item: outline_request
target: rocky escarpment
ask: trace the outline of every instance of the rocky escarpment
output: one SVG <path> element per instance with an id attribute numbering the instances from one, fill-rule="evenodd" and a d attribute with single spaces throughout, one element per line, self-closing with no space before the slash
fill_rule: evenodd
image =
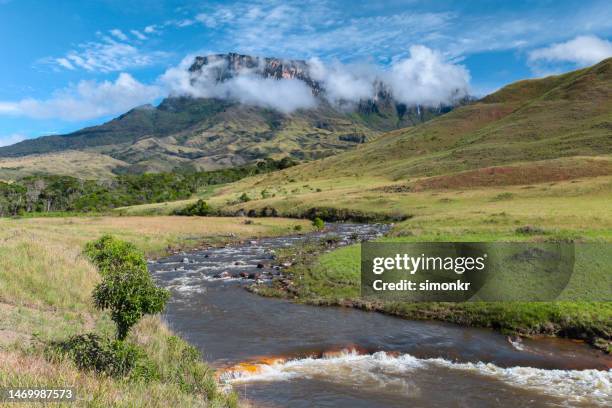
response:
<path id="1" fill-rule="evenodd" d="M 321 84 L 310 77 L 309 68 L 306 62 L 302 60 L 293 60 L 245 55 L 234 53 L 197 56 L 188 70 L 192 73 L 197 73 L 201 72 L 205 69 L 213 73 L 215 80 L 222 81 L 232 78 L 238 74 L 248 71 L 252 72 L 264 78 L 283 79 L 297 79 L 306 83 L 312 90 L 314 95 L 319 95 L 322 90 Z"/>
<path id="2" fill-rule="evenodd" d="M 210 76 L 214 81 L 222 82 L 245 73 L 257 75 L 263 78 L 282 79 L 294 79 L 302 81 L 310 87 L 314 96 L 324 96 L 326 92 L 324 85 L 319 81 L 312 78 L 308 62 L 301 60 L 284 59 L 228 53 L 196 57 L 189 70 L 195 80 L 200 74 Z M 360 100 L 356 105 L 350 105 L 351 109 L 362 115 L 381 115 L 387 118 L 395 118 L 396 127 L 421 122 L 439 114 L 448 112 L 456 105 L 460 105 L 470 102 L 471 98 L 458 98 L 453 104 L 434 107 L 408 106 L 395 100 L 391 90 L 380 81 L 375 81 L 374 86 L 375 92 L 371 98 Z M 389 130 L 389 123 L 385 123 L 380 129 Z M 346 108 L 342 101 L 338 101 L 341 108 Z M 405 115 L 409 121 L 407 123 L 403 122 Z"/>

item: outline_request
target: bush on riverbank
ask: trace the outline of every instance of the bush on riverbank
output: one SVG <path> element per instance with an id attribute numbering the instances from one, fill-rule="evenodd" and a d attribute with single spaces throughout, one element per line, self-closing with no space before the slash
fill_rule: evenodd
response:
<path id="1" fill-rule="evenodd" d="M 95 306 L 101 310 L 110 309 L 112 318 L 116 325 L 117 340 L 124 340 L 132 326 L 138 322 L 144 315 L 161 313 L 170 295 L 167 290 L 156 286 L 147 270 L 145 256 L 131 244 L 106 235 L 94 242 L 87 245 L 85 252 L 99 269 L 103 279 L 95 288 L 92 294 Z"/>
<path id="2" fill-rule="evenodd" d="M 111 232 L 118 237 L 135 242 L 139 251 L 146 250 L 148 255 L 158 254 L 170 244 L 195 243 L 183 240 L 197 231 L 205 231 L 209 236 L 237 231 L 244 237 L 279 229 L 289 231 L 296 221 L 275 220 L 265 221 L 256 226 L 244 226 L 237 220 L 201 219 L 182 226 L 180 219 L 174 220 L 175 231 L 168 228 L 168 219 L 147 218 L 145 230 L 141 218 L 100 218 L 27 219 L 0 219 L 0 299 L 0 362 L 0 387 L 45 387 L 58 388 L 73 387 L 77 398 L 73 406 L 112 406 L 165 408 L 170 407 L 233 407 L 238 405 L 236 394 L 222 392 L 218 387 L 214 371 L 202 359 L 197 350 L 167 328 L 157 316 L 145 316 L 132 329 L 123 344 L 129 350 L 135 348 L 146 355 L 145 359 L 137 358 L 129 374 L 120 378 L 88 369 L 84 370 L 69 356 L 60 353 L 50 354 L 50 344 L 68 341 L 82 333 L 92 333 L 100 339 L 98 347 L 108 351 L 113 340 L 114 326 L 107 313 L 96 310 L 91 301 L 91 293 L 101 279 L 98 269 L 81 254 L 85 243 L 101 234 Z"/>
<path id="3" fill-rule="evenodd" d="M 89 370 L 116 378 L 120 378 L 130 375 L 130 379 L 148 381 L 159 378 L 156 368 L 142 348 L 137 345 L 118 340 L 112 340 L 102 337 L 95 333 L 87 333 L 87 334 L 71 336 L 67 340 L 52 342 L 47 350 L 50 359 L 58 359 L 57 354 L 68 357 L 80 370 Z"/>

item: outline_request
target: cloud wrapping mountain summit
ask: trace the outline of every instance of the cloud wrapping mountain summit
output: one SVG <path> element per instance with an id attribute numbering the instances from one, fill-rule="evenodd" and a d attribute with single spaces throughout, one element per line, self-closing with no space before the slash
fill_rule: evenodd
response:
<path id="1" fill-rule="evenodd" d="M 305 61 L 285 61 L 276 59 L 242 56 L 235 54 L 222 54 L 204 57 L 187 57 L 177 66 L 166 71 L 159 80 L 171 96 L 186 96 L 202 98 L 217 98 L 234 100 L 247 104 L 275 109 L 284 113 L 289 113 L 296 110 L 313 108 L 317 103 L 316 96 L 321 96 L 336 107 L 352 108 L 362 101 L 376 99 L 380 92 L 389 92 L 397 102 L 412 106 L 418 105 L 432 107 L 450 104 L 468 95 L 470 75 L 464 67 L 446 62 L 440 54 L 424 46 L 412 46 L 410 50 L 410 57 L 395 61 L 388 69 L 366 63 L 352 64 L 343 64 L 337 61 L 327 64 L 316 58 Z M 289 70 L 279 75 L 269 71 L 282 64 Z M 198 58 L 205 62 L 198 64 Z"/>

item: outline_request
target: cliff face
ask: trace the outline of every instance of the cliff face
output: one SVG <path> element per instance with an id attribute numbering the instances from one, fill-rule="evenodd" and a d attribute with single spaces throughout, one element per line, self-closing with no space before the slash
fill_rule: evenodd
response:
<path id="1" fill-rule="evenodd" d="M 210 70 L 214 73 L 216 81 L 223 81 L 231 78 L 240 73 L 252 72 L 265 78 L 282 79 L 296 79 L 305 82 L 312 90 L 314 95 L 319 95 L 322 89 L 321 85 L 310 77 L 307 63 L 302 60 L 289 60 L 274 58 L 266 58 L 234 53 L 197 56 L 188 70 L 192 73 L 197 73 L 202 72 L 205 68 Z"/>
<path id="2" fill-rule="evenodd" d="M 234 53 L 197 56 L 188 70 L 195 76 L 205 73 L 211 76 L 215 81 L 222 82 L 241 74 L 250 73 L 264 78 L 283 79 L 294 79 L 302 81 L 310 87 L 314 96 L 324 96 L 326 91 L 323 85 L 311 77 L 309 71 L 310 67 L 306 61 L 253 56 Z M 415 124 L 452 109 L 453 105 L 430 108 L 418 106 L 407 106 L 394 100 L 391 90 L 378 80 L 374 85 L 376 90 L 372 98 L 360 100 L 358 103 L 350 105 L 351 109 L 367 118 L 370 115 L 382 115 L 385 119 L 384 124 L 375 127 L 383 130 Z M 457 100 L 456 105 L 461 105 L 470 101 L 469 99 Z"/>

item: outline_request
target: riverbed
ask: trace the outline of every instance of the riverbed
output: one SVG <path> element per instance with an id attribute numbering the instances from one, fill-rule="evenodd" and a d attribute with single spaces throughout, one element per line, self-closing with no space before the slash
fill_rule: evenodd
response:
<path id="1" fill-rule="evenodd" d="M 330 235 L 345 245 L 382 236 L 390 227 L 383 224 L 332 224 L 323 232 L 291 236 L 260 239 L 227 246 L 178 254 L 152 262 L 148 266 L 158 282 L 173 292 L 164 317 L 170 326 L 201 351 L 204 359 L 219 369 L 221 381 L 257 406 L 282 407 L 454 407 L 526 406 L 543 407 L 576 406 L 612 406 L 612 362 L 610 357 L 584 344 L 562 339 L 545 339 L 516 341 L 490 330 L 463 327 L 439 322 L 413 321 L 347 308 L 310 306 L 277 299 L 260 297 L 245 290 L 245 285 L 268 280 L 283 272 L 274 266 L 273 251 L 309 239 L 323 239 Z"/>

